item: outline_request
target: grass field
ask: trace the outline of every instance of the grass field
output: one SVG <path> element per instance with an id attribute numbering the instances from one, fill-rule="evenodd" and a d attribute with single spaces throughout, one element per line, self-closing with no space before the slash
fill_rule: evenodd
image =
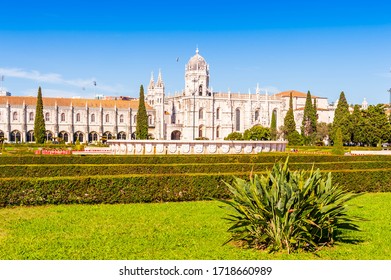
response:
<path id="1" fill-rule="evenodd" d="M 341 242 L 331 248 L 324 248 L 316 254 L 302 252 L 289 255 L 282 253 L 271 253 L 240 249 L 230 244 L 221 246 L 228 237 L 226 231 L 227 225 L 223 218 L 225 210 L 218 207 L 220 203 L 212 201 L 174 203 L 101 205 L 71 205 L 4 208 L 0 210 L 0 259 L 20 260 L 25 259 L 89 259 L 100 259 L 104 260 L 115 259 L 141 260 L 146 259 L 156 260 L 163 259 L 229 260 L 236 259 L 339 259 L 391 259 L 391 211 L 389 204 L 391 193 L 371 193 L 359 197 L 352 201 L 351 214 L 360 216 L 369 220 L 361 223 L 362 232 L 349 233 L 346 238 L 356 242 Z"/>

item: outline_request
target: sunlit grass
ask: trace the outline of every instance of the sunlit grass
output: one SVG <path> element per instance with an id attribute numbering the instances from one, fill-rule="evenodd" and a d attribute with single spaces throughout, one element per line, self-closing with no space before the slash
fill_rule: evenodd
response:
<path id="1" fill-rule="evenodd" d="M 391 259 L 391 211 L 389 204 L 391 193 L 374 193 L 361 196 L 352 201 L 351 214 L 360 216 L 369 220 L 359 223 L 363 232 L 351 233 L 345 237 L 356 242 L 339 243 L 331 248 L 324 248 L 315 254 L 311 253 L 297 253 L 288 255 L 284 253 L 270 254 L 266 252 L 240 249 L 230 244 L 221 246 L 228 237 L 226 222 L 222 218 L 226 210 L 219 208 L 219 202 L 196 202 L 149 204 L 109 205 L 70 205 L 31 207 L 20 207 L 0 209 L 0 259 L 146 259 L 313 259 Z"/>

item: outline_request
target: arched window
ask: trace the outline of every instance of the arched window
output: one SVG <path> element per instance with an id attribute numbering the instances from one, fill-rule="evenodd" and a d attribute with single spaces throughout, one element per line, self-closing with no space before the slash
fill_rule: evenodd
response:
<path id="1" fill-rule="evenodd" d="M 10 142 L 14 142 L 16 143 L 21 142 L 21 135 L 20 131 L 16 130 L 15 130 L 11 132 L 11 137 Z"/>
<path id="2" fill-rule="evenodd" d="M 203 88 L 201 84 L 199 87 L 199 96 L 202 96 Z"/>
<path id="3" fill-rule="evenodd" d="M 235 111 L 235 129 L 236 131 L 240 131 L 240 110 L 238 107 Z"/>
<path id="4" fill-rule="evenodd" d="M 135 125 L 137 122 L 137 115 L 134 115 L 133 121 Z"/>
<path id="5" fill-rule="evenodd" d="M 74 133 L 74 141 L 75 143 L 78 139 L 80 143 L 81 141 L 81 143 L 84 142 L 84 134 L 80 131 L 78 131 Z"/>
<path id="6" fill-rule="evenodd" d="M 34 114 L 35 113 L 31 112 L 29 114 L 29 121 L 34 121 Z"/>
<path id="7" fill-rule="evenodd" d="M 103 136 L 106 140 L 114 139 L 113 138 L 111 132 L 108 131 L 104 133 Z"/>
<path id="8" fill-rule="evenodd" d="M 126 133 L 122 131 L 118 133 L 118 137 L 116 137 L 120 140 L 126 140 Z"/>
<path id="9" fill-rule="evenodd" d="M 153 124 L 153 120 L 152 115 L 148 115 L 148 122 L 149 126 L 152 126 Z"/>
<path id="10" fill-rule="evenodd" d="M 95 114 L 91 114 L 91 122 L 94 123 L 95 121 Z"/>
<path id="11" fill-rule="evenodd" d="M 59 133 L 59 137 L 66 143 L 70 141 L 69 140 L 68 133 L 64 131 L 62 131 Z"/>
<path id="12" fill-rule="evenodd" d="M 259 110 L 258 108 L 255 112 L 254 119 L 255 122 L 259 121 Z"/>
<path id="13" fill-rule="evenodd" d="M 220 126 L 217 126 L 216 131 L 216 137 L 217 139 L 220 138 Z"/>
<path id="14" fill-rule="evenodd" d="M 204 117 L 204 112 L 203 108 L 200 108 L 199 111 L 199 119 L 203 119 Z"/>
<path id="15" fill-rule="evenodd" d="M 61 122 L 65 122 L 65 113 L 62 113 L 61 116 Z"/>
<path id="16" fill-rule="evenodd" d="M 216 111 L 216 119 L 219 120 L 220 118 L 220 108 L 217 108 Z"/>
<path id="17" fill-rule="evenodd" d="M 50 121 L 50 114 L 51 113 L 47 112 L 45 114 L 45 121 Z"/>
<path id="18" fill-rule="evenodd" d="M 119 118 L 120 123 L 123 123 L 124 121 L 124 116 L 122 113 Z"/>
<path id="19" fill-rule="evenodd" d="M 109 114 L 106 114 L 105 117 L 105 122 L 108 123 L 109 123 L 110 119 L 110 118 Z"/>
<path id="20" fill-rule="evenodd" d="M 89 142 L 98 141 L 98 136 L 97 132 L 92 131 L 94 132 L 89 133 L 89 138 L 88 140 Z"/>
<path id="21" fill-rule="evenodd" d="M 13 119 L 12 117 L 13 121 L 17 121 L 18 119 L 18 113 L 17 112 L 13 112 Z"/>
<path id="22" fill-rule="evenodd" d="M 274 109 L 272 112 L 273 116 L 274 115 L 276 122 L 277 122 L 277 109 Z M 277 123 L 276 124 L 277 127 Z"/>
<path id="23" fill-rule="evenodd" d="M 205 126 L 204 125 L 200 125 L 199 128 L 199 138 L 204 137 L 205 137 Z"/>
<path id="24" fill-rule="evenodd" d="M 77 113 L 76 116 L 76 122 L 80 122 L 81 117 L 80 119 L 80 113 Z"/>
<path id="25" fill-rule="evenodd" d="M 27 142 L 34 142 L 35 140 L 34 136 L 34 132 L 35 131 L 31 130 L 27 132 Z"/>
<path id="26" fill-rule="evenodd" d="M 171 135 L 171 140 L 180 140 L 181 136 L 181 132 L 177 130 L 176 130 L 172 132 Z"/>
<path id="27" fill-rule="evenodd" d="M 53 136 L 53 133 L 50 131 L 48 129 L 45 133 L 46 137 L 46 141 L 52 141 L 53 139 L 52 140 Z"/>

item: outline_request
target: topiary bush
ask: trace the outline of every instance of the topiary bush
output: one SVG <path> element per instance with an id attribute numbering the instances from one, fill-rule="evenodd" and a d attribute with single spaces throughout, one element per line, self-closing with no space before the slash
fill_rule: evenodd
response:
<path id="1" fill-rule="evenodd" d="M 319 169 L 310 172 L 300 171 L 291 172 L 288 167 L 288 158 L 284 164 L 276 163 L 271 171 L 265 176 L 251 176 L 249 181 L 238 178 L 234 178 L 233 184 L 226 184 L 233 196 L 232 200 L 222 201 L 230 211 L 226 218 L 231 225 L 228 231 L 232 235 L 226 243 L 233 241 L 241 246 L 259 249 L 268 249 L 272 251 L 285 250 L 289 253 L 296 250 L 305 250 L 312 251 L 326 245 L 331 245 L 341 234 L 345 230 L 359 231 L 359 227 L 354 223 L 361 218 L 347 216 L 347 202 L 358 195 L 347 192 L 332 181 L 330 172 L 326 177 L 322 176 Z"/>

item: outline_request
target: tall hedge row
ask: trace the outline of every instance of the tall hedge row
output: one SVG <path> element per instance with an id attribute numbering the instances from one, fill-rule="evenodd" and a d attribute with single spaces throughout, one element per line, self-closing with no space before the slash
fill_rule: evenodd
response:
<path id="1" fill-rule="evenodd" d="M 175 201 L 204 200 L 210 198 L 229 198 L 229 193 L 225 186 L 224 182 L 232 183 L 233 176 L 224 174 L 183 174 L 175 175 L 157 174 L 153 175 L 90 176 L 86 177 L 67 177 L 26 179 L 20 178 L 0 179 L 0 206 L 23 205 L 91 203 L 129 203 Z M 352 191 L 357 192 L 391 192 L 391 170 L 359 170 L 357 171 L 340 171 L 332 172 L 334 181 Z M 241 177 L 249 177 L 249 172 L 244 173 L 234 173 L 233 175 Z"/>
<path id="2" fill-rule="evenodd" d="M 8 156 L 0 156 L 0 164 L 4 165 L 27 164 L 93 164 L 97 165 L 101 164 L 105 165 L 110 164 L 152 164 L 197 163 L 273 163 L 284 159 L 289 155 L 289 163 L 300 162 L 306 163 L 319 162 L 340 162 L 363 161 L 391 161 L 391 156 L 346 156 L 301 154 L 277 153 L 262 153 L 254 155 L 176 155 L 154 156 L 67 156 L 44 155 Z"/>
<path id="3" fill-rule="evenodd" d="M 223 179 L 230 181 L 233 179 L 222 175 L 197 175 L 175 176 L 161 174 L 157 176 L 116 176 L 76 177 L 42 178 L 44 179 L 24 179 L 20 178 L 10 179 L 0 179 L 0 206 L 17 205 L 67 204 L 78 203 L 92 204 L 99 203 L 130 203 L 151 202 L 174 201 L 204 200 L 212 197 L 217 198 L 228 198 L 228 193 L 223 183 Z"/>
<path id="4" fill-rule="evenodd" d="M 256 172 L 271 170 L 273 163 L 234 163 L 196 164 L 192 163 L 190 164 L 137 164 L 93 165 L 89 164 L 81 165 L 0 165 L 0 178 L 23 177 L 30 178 L 39 177 L 63 177 L 104 175 L 139 174 L 182 174 L 205 173 L 224 173 L 247 172 L 251 171 Z M 301 169 L 308 170 L 313 167 L 323 170 L 331 170 L 335 171 L 342 170 L 371 169 L 391 169 L 391 161 L 368 161 L 364 162 L 350 162 L 300 163 L 296 162 L 290 163 L 291 170 L 297 170 Z"/>
<path id="5" fill-rule="evenodd" d="M 248 155 L 148 156 L 26 156 L 14 157 L 0 156 L 0 206 L 17 205 L 61 204 L 80 203 L 129 203 L 146 202 L 202 200 L 210 198 L 228 198 L 229 194 L 223 182 L 231 183 L 233 176 L 248 177 L 251 172 L 261 173 L 271 169 L 274 162 L 285 159 L 288 153 L 271 154 Z M 332 171 L 334 181 L 355 192 L 366 192 L 391 191 L 391 157 L 385 156 L 360 156 L 354 157 L 338 156 L 300 155 L 290 154 L 290 166 L 291 170 L 318 168 L 324 171 Z"/>

